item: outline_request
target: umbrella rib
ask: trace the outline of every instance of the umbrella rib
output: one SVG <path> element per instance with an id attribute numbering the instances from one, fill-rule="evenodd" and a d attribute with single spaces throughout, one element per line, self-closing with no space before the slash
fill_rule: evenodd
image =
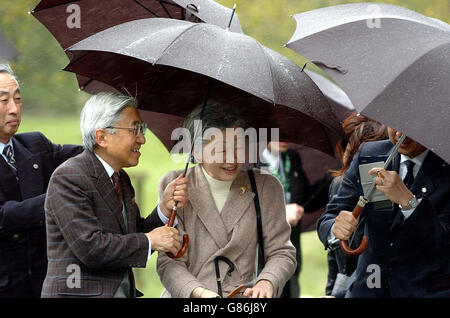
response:
<path id="1" fill-rule="evenodd" d="M 154 16 L 159 18 L 162 17 L 158 15 L 152 11 L 144 5 L 137 0 L 134 0 L 134 2 L 140 6 L 145 10 L 152 14 Z"/>
<path id="2" fill-rule="evenodd" d="M 173 18 L 170 13 L 167 9 L 163 2 L 164 1 L 158 1 L 163 9 L 164 9 L 167 14 L 169 18 Z"/>
<path id="3" fill-rule="evenodd" d="M 273 74 L 272 67 L 269 61 L 269 59 L 266 54 L 266 52 L 263 47 L 262 45 L 258 45 L 263 54 L 265 59 L 266 59 L 267 63 L 269 66 L 270 73 L 270 77 L 272 85 L 272 92 L 273 100 L 271 101 L 273 105 L 276 105 L 275 96 L 275 91 L 273 86 L 274 80 Z M 258 44 L 259 44 L 259 42 L 255 40 Z"/>
<path id="4" fill-rule="evenodd" d="M 95 51 L 85 51 L 87 52 L 76 59 L 71 61 L 70 62 L 66 67 L 67 69 L 67 67 L 79 62 L 79 61 L 83 59 L 87 56 L 93 53 Z"/>
<path id="5" fill-rule="evenodd" d="M 170 44 L 167 45 L 163 52 L 161 52 L 160 56 L 152 63 L 153 65 L 157 64 L 160 59 L 165 53 L 177 40 L 179 38 L 185 33 L 191 29 L 197 26 L 199 26 L 202 24 L 194 24 L 194 23 L 188 27 L 175 37 Z"/>
<path id="6" fill-rule="evenodd" d="M 81 88 L 83 91 L 86 87 L 87 89 L 87 87 L 90 83 L 94 81 L 94 79 L 90 78 L 89 79 Z"/>
<path id="7" fill-rule="evenodd" d="M 142 100 L 142 101 L 146 101 L 145 100 L 149 94 L 150 94 L 152 90 L 160 80 L 160 79 L 164 77 L 165 73 L 167 72 L 167 68 L 165 68 L 164 67 L 163 72 L 150 86 L 150 87 L 143 97 Z"/>

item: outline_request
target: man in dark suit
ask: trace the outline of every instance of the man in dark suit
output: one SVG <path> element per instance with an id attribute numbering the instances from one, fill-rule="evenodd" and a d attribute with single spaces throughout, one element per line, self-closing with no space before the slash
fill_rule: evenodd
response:
<path id="1" fill-rule="evenodd" d="M 142 295 L 135 289 L 132 267 L 144 267 L 153 250 L 176 254 L 181 246 L 179 234 L 175 228 L 165 226 L 175 201 L 179 202 L 178 206 L 182 207 L 187 201 L 187 178 L 176 178 L 165 189 L 162 201 L 147 218 L 141 218 L 139 210 L 134 198 L 134 191 L 127 173 L 121 168 L 137 166 L 140 155 L 140 148 L 145 142 L 146 125 L 138 115 L 136 99 L 111 93 L 101 93 L 90 98 L 81 112 L 81 131 L 85 150 L 82 154 L 70 159 L 56 169 L 50 180 L 45 205 L 47 229 L 47 250 L 49 265 L 42 292 L 42 297 L 106 297 L 129 298 Z"/>
<path id="2" fill-rule="evenodd" d="M 69 158 L 81 152 L 83 147 L 69 145 L 61 146 L 53 144 L 43 135 L 38 132 L 15 134 L 20 126 L 22 105 L 19 85 L 10 67 L 4 64 L 0 64 L 0 214 L 0 298 L 21 298 L 40 297 L 42 285 L 47 268 L 44 203 L 49 179 L 56 167 Z"/>
<path id="3" fill-rule="evenodd" d="M 262 169 L 267 169 L 272 174 L 277 177 L 282 184 L 285 192 L 286 210 L 286 218 L 291 227 L 291 234 L 290 239 L 296 249 L 297 266 L 294 274 L 286 284 L 280 298 L 298 298 L 300 294 L 299 276 L 301 271 L 302 265 L 301 240 L 300 241 L 301 227 L 301 223 L 304 213 L 311 213 L 324 206 L 328 201 L 328 190 L 331 178 L 328 174 L 311 185 L 303 168 L 302 160 L 297 151 L 290 149 L 291 143 L 283 142 L 270 142 L 267 149 L 263 153 L 263 157 L 266 164 L 260 164 Z"/>
<path id="4" fill-rule="evenodd" d="M 377 189 L 386 195 L 391 202 L 389 206 L 378 203 L 367 203 L 363 213 L 365 221 L 365 234 L 369 236 L 369 247 L 359 258 L 357 268 L 349 280 L 346 297 L 382 298 L 397 297 L 450 297 L 450 169 L 448 164 L 419 143 L 407 137 L 399 149 L 399 154 L 394 159 L 392 171 L 376 168 L 370 170 L 369 174 L 374 175 Z M 350 167 L 344 175 L 338 194 L 334 196 L 318 223 L 318 234 L 325 246 L 335 238 L 348 241 L 358 222 L 349 211 L 353 210 L 362 191 L 358 165 L 361 158 L 372 158 L 376 156 L 388 156 L 401 136 L 400 132 L 388 127 L 389 140 L 363 143 L 354 158 Z"/>

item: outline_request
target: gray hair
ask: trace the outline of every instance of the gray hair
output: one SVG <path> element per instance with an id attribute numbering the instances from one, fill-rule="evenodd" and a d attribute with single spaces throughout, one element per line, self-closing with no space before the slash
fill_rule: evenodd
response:
<path id="1" fill-rule="evenodd" d="M 137 100 L 133 97 L 126 96 L 115 93 L 106 92 L 102 92 L 91 97 L 86 103 L 81 112 L 80 121 L 80 126 L 82 138 L 82 142 L 85 149 L 93 151 L 96 145 L 95 134 L 96 130 L 116 125 L 121 119 L 121 112 L 125 107 L 130 106 L 137 108 Z M 111 129 L 111 133 L 115 133 L 115 129 Z"/>
<path id="2" fill-rule="evenodd" d="M 19 84 L 17 78 L 9 64 L 6 64 L 0 63 L 0 74 L 3 73 L 5 73 L 12 77 L 16 82 L 19 87 Z"/>
<path id="3" fill-rule="evenodd" d="M 228 105 L 224 105 L 217 102 L 211 101 L 206 104 L 203 114 L 202 121 L 202 131 L 197 133 L 196 138 L 201 138 L 206 130 L 210 128 L 217 128 L 221 130 L 227 128 L 240 127 L 245 128 L 246 123 L 245 120 L 240 117 L 235 108 Z M 191 137 L 194 138 L 195 128 L 195 121 L 200 120 L 203 107 L 203 103 L 194 109 L 186 118 L 183 124 L 183 127 L 189 130 Z"/>
<path id="4" fill-rule="evenodd" d="M 211 140 L 205 137 L 205 132 L 212 127 L 220 130 L 224 129 L 237 127 L 245 129 L 246 121 L 240 117 L 235 107 L 229 105 L 225 105 L 214 101 L 210 101 L 205 106 L 202 117 L 203 104 L 196 107 L 185 119 L 183 124 L 183 128 L 186 128 L 189 132 L 192 141 L 201 139 L 204 144 Z M 197 128 L 200 118 L 202 118 L 201 123 L 201 131 Z M 193 155 L 190 159 L 192 163 L 196 162 Z"/>

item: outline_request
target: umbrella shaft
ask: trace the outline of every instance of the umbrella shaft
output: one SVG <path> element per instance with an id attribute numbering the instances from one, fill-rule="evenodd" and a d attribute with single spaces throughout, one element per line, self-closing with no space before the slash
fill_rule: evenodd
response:
<path id="1" fill-rule="evenodd" d="M 393 159 L 397 155 L 399 147 L 400 147 L 404 140 L 405 140 L 406 136 L 407 135 L 403 134 L 394 147 L 391 153 L 385 163 L 383 168 L 386 169 L 388 169 L 387 168 Z M 373 182 L 370 187 L 367 193 L 366 198 L 370 198 L 376 188 L 376 186 L 375 182 Z"/>

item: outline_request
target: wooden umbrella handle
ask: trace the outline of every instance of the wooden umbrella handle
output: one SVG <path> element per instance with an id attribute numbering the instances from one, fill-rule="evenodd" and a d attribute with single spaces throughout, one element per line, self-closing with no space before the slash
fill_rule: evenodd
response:
<path id="1" fill-rule="evenodd" d="M 226 298 L 232 298 L 238 294 L 245 286 L 246 285 L 241 285 L 238 287 L 229 294 Z"/>
<path id="2" fill-rule="evenodd" d="M 182 247 L 175 256 L 172 252 L 168 252 L 167 255 L 172 258 L 178 258 L 184 255 L 184 254 L 187 250 L 189 243 L 189 236 L 186 234 L 184 234 L 183 237 L 183 242 Z M 171 213 L 168 224 L 168 226 L 172 227 L 174 223 L 176 215 L 177 215 L 177 206 L 175 205 L 172 210 Z"/>
<path id="3" fill-rule="evenodd" d="M 345 254 L 353 256 L 362 254 L 367 248 L 369 244 L 369 237 L 365 236 L 363 236 L 362 241 L 358 248 L 355 249 L 351 249 L 348 244 L 348 242 L 344 240 L 340 240 L 339 244 L 341 249 Z M 366 203 L 368 202 L 365 198 L 361 197 L 359 197 L 361 198 L 351 214 L 356 218 L 354 219 L 358 219 L 364 208 Z"/>

